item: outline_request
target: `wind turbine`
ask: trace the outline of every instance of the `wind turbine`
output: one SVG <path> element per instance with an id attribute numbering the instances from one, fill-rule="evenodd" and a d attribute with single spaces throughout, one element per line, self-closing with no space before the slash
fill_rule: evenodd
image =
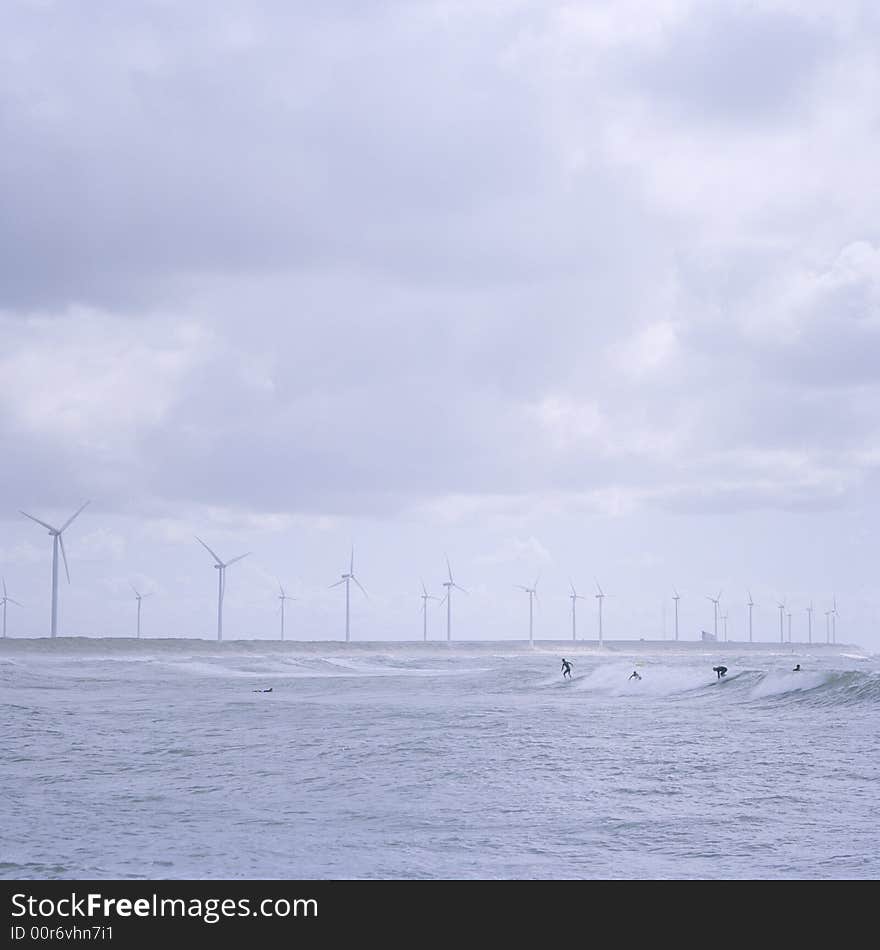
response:
<path id="1" fill-rule="evenodd" d="M 777 606 L 780 612 L 779 617 L 780 642 L 784 642 L 784 638 L 783 627 L 784 619 L 785 601 L 783 600 L 782 602 L 778 602 Z"/>
<path id="2" fill-rule="evenodd" d="M 294 597 L 287 595 L 279 580 L 279 593 L 278 597 L 281 607 L 280 613 L 281 621 L 281 640 L 285 640 L 285 602 L 288 600 L 297 600 Z"/>
<path id="3" fill-rule="evenodd" d="M 150 593 L 143 595 L 132 585 L 130 585 L 135 595 L 137 602 L 137 638 L 141 638 L 141 603 L 143 599 L 153 595 Z"/>
<path id="4" fill-rule="evenodd" d="M 345 585 L 346 602 L 346 642 L 350 642 L 350 582 L 354 581 L 363 594 L 368 597 L 367 593 L 354 574 L 354 550 L 352 546 L 351 555 L 350 568 L 348 573 L 343 573 L 340 580 L 331 586 L 330 589 L 343 585 Z"/>
<path id="5" fill-rule="evenodd" d="M 445 601 L 447 605 L 447 642 L 451 641 L 451 612 L 452 590 L 457 589 L 467 594 L 466 590 L 458 585 L 454 580 L 449 560 L 447 555 L 448 580 L 441 585 L 447 589 L 442 602 Z"/>
<path id="6" fill-rule="evenodd" d="M 808 616 L 808 643 L 812 645 L 812 616 L 814 608 L 812 600 L 809 605 L 806 609 Z"/>
<path id="7" fill-rule="evenodd" d="M 825 613 L 826 621 L 826 644 L 831 644 L 830 623 L 831 611 L 826 609 Z"/>
<path id="8" fill-rule="evenodd" d="M 217 639 L 222 641 L 222 618 L 223 602 L 225 594 L 225 576 L 226 568 L 248 556 L 250 552 L 244 554 L 236 557 L 225 563 L 218 556 L 206 543 L 196 536 L 196 540 L 211 554 L 215 561 L 214 567 L 218 570 L 218 606 Z"/>
<path id="9" fill-rule="evenodd" d="M 838 614 L 836 603 L 836 594 L 833 599 L 833 605 L 831 613 L 832 635 L 832 643 L 836 643 L 836 617 Z"/>
<path id="10" fill-rule="evenodd" d="M 675 624 L 675 640 L 679 641 L 679 606 L 680 596 L 676 588 L 673 588 L 674 592 L 673 598 L 675 610 L 674 620 Z"/>
<path id="11" fill-rule="evenodd" d="M 597 593 L 595 596 L 598 602 L 598 619 L 599 641 L 600 646 L 603 645 L 603 601 L 607 595 L 605 595 L 597 580 L 596 582 Z"/>
<path id="12" fill-rule="evenodd" d="M 574 587 L 573 583 L 570 579 L 571 594 L 569 596 L 572 602 L 572 638 L 575 642 L 577 638 L 576 629 L 576 603 L 577 599 L 586 599 L 583 595 L 579 595 Z"/>
<path id="13" fill-rule="evenodd" d="M 0 600 L 3 608 L 2 636 L 5 640 L 7 636 L 7 623 L 6 619 L 7 603 L 12 603 L 20 607 L 24 606 L 9 596 L 8 595 L 5 579 L 3 579 L 2 584 L 3 592 L 3 596 Z"/>
<path id="14" fill-rule="evenodd" d="M 58 552 L 60 547 L 68 582 L 70 583 L 69 570 L 62 536 L 64 532 L 90 502 L 86 501 L 60 528 L 56 528 L 24 511 L 19 512 L 47 529 L 53 540 L 52 581 L 51 624 L 51 637 L 55 638 L 57 633 L 58 581 Z"/>
<path id="15" fill-rule="evenodd" d="M 534 599 L 537 599 L 537 592 L 536 591 L 539 577 L 535 581 L 533 588 L 529 588 L 521 585 L 513 585 L 517 588 L 529 594 L 529 639 L 530 645 L 533 645 L 533 603 Z"/>
<path id="16" fill-rule="evenodd" d="M 423 641 L 427 643 L 427 616 L 428 600 L 434 600 L 438 601 L 441 599 L 433 595 L 428 594 L 423 580 L 421 583 L 423 592 L 420 598 L 423 602 L 422 613 L 423 611 Z"/>
<path id="17" fill-rule="evenodd" d="M 704 595 L 714 604 L 714 633 L 716 642 L 718 638 L 718 610 L 722 593 L 720 589 L 717 597 L 714 598 L 708 595 Z"/>
<path id="18" fill-rule="evenodd" d="M 749 590 L 749 599 L 747 603 L 749 611 L 749 643 L 753 642 L 753 608 L 755 605 L 751 594 Z"/>
<path id="19" fill-rule="evenodd" d="M 723 627 L 724 635 L 724 641 L 727 642 L 728 640 L 728 630 L 727 623 L 728 617 L 727 612 L 721 615 Z"/>

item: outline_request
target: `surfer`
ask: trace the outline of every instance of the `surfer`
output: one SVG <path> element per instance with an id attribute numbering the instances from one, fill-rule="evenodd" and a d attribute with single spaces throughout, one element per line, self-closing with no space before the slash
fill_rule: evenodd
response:
<path id="1" fill-rule="evenodd" d="M 274 689 L 270 687 L 271 688 L 263 689 L 257 689 L 253 690 L 253 692 L 258 693 L 271 693 Z"/>
<path id="2" fill-rule="evenodd" d="M 799 663 L 798 663 L 794 669 L 793 667 L 793 671 L 798 672 L 796 671 L 801 671 L 801 667 Z"/>
<path id="3" fill-rule="evenodd" d="M 635 679 L 637 680 L 641 680 L 642 678 L 638 672 L 634 670 L 633 672 L 628 679 L 629 680 Z"/>
<path id="4" fill-rule="evenodd" d="M 567 678 L 571 679 L 571 663 L 564 658 L 562 658 L 562 668 L 563 678 Z"/>
<path id="5" fill-rule="evenodd" d="M 727 667 L 723 666 L 717 666 L 712 669 L 717 673 L 717 677 L 719 680 L 726 675 L 727 671 Z"/>

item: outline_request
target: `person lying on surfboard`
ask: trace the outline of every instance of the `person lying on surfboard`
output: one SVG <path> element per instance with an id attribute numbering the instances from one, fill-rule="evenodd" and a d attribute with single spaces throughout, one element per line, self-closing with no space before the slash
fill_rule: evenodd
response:
<path id="1" fill-rule="evenodd" d="M 801 667 L 799 663 L 798 663 L 794 669 L 793 667 L 793 671 L 801 671 Z"/>
<path id="2" fill-rule="evenodd" d="M 634 670 L 633 672 L 628 679 L 629 680 L 635 679 L 639 680 L 643 679 L 642 678 L 638 672 Z"/>

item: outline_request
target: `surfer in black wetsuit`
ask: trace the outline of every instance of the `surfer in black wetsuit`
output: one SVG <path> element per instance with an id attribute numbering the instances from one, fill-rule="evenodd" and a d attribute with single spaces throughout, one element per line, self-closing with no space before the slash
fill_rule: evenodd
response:
<path id="1" fill-rule="evenodd" d="M 717 677 L 719 680 L 726 675 L 727 671 L 727 667 L 723 666 L 717 666 L 712 669 L 717 673 Z"/>
<path id="2" fill-rule="evenodd" d="M 798 663 L 794 669 L 793 667 L 793 671 L 801 671 L 801 667 L 799 663 Z"/>
<path id="3" fill-rule="evenodd" d="M 260 693 L 271 693 L 274 689 L 270 687 L 271 688 L 263 689 L 257 689 L 253 690 L 253 692 Z"/>
<path id="4" fill-rule="evenodd" d="M 635 679 L 637 680 L 641 680 L 642 678 L 638 672 L 634 670 L 633 672 L 628 679 L 629 680 Z"/>
<path id="5" fill-rule="evenodd" d="M 571 679 L 571 663 L 564 658 L 562 658 L 562 669 L 563 677 Z"/>

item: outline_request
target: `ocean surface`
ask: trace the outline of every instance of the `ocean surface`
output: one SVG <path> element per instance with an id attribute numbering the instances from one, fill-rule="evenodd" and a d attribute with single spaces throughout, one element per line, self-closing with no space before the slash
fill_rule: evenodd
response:
<path id="1" fill-rule="evenodd" d="M 577 644 L 359 644 L 58 639 L 0 642 L 0 876 L 7 879 L 436 878 L 873 878 L 880 876 L 880 661 L 856 648 L 785 647 L 753 649 L 741 644 L 635 644 L 604 648 Z M 561 656 L 573 660 L 573 681 L 561 679 Z M 721 661 L 730 671 L 720 682 L 711 668 Z"/>

